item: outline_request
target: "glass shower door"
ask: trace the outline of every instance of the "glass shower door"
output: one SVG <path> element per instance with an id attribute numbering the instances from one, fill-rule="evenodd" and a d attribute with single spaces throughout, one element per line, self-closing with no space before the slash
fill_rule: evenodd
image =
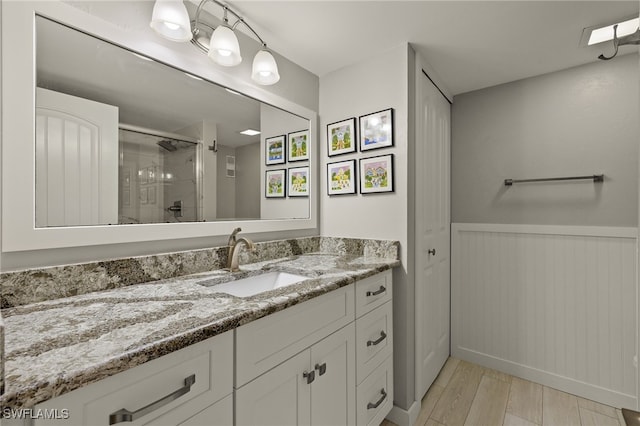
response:
<path id="1" fill-rule="evenodd" d="M 158 223 L 192 221 L 199 221 L 198 214 L 197 181 L 198 143 L 120 128 L 119 137 L 120 146 L 119 207 L 119 223 Z"/>

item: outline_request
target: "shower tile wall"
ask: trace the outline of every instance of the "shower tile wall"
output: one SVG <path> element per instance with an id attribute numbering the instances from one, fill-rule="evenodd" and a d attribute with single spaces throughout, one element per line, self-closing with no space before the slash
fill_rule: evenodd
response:
<path id="1" fill-rule="evenodd" d="M 172 175 L 170 184 L 164 185 L 165 215 L 165 220 L 170 222 L 177 221 L 197 221 L 196 182 L 196 150 L 192 147 L 187 148 L 181 148 L 172 152 L 166 152 L 164 155 L 164 170 L 171 171 Z M 166 207 L 172 205 L 176 201 L 182 201 L 182 217 L 176 218 L 172 212 L 166 210 Z"/>

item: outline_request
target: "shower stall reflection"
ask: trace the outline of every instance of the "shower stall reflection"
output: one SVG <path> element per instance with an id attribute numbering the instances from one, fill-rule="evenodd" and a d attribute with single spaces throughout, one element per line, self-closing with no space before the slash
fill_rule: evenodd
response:
<path id="1" fill-rule="evenodd" d="M 177 139 L 124 128 L 119 129 L 120 156 L 119 179 L 119 224 L 179 222 L 199 220 L 197 199 L 199 178 L 198 155 L 199 144 L 186 138 Z"/>

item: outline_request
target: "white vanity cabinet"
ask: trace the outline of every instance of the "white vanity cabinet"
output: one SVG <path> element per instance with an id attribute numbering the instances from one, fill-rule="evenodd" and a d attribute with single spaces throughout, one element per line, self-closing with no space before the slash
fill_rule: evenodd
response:
<path id="1" fill-rule="evenodd" d="M 356 412 L 358 425 L 379 425 L 391 409 L 393 404 L 393 360 L 392 355 L 393 349 L 392 316 L 392 276 L 391 271 L 387 271 L 356 282 L 356 342 L 357 364 L 357 386 L 356 395 L 357 405 Z"/>
<path id="2" fill-rule="evenodd" d="M 350 285 L 243 326 L 236 329 L 236 425 L 355 425 L 355 320 L 354 286 Z"/>
<path id="3" fill-rule="evenodd" d="M 207 418 L 207 425 L 229 425 L 233 423 L 233 330 L 164 356 L 110 377 L 37 405 L 35 411 L 57 413 L 58 420 L 38 418 L 33 421 L 33 426 L 54 425 L 93 425 L 195 425 L 204 424 L 197 419 Z"/>
<path id="4" fill-rule="evenodd" d="M 243 326 L 236 329 L 236 425 L 378 425 L 391 410 L 393 404 L 392 279 L 391 270 L 381 273 Z"/>
<path id="5" fill-rule="evenodd" d="M 355 361 L 354 324 L 351 323 L 240 388 L 236 392 L 236 426 L 263 425 L 355 425 Z"/>

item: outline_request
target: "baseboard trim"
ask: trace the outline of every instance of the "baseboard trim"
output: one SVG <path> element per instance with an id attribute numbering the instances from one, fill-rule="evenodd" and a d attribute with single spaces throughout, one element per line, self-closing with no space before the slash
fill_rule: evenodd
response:
<path id="1" fill-rule="evenodd" d="M 625 394 L 593 385 L 517 363 L 464 348 L 456 347 L 452 347 L 452 356 L 470 362 L 507 373 L 531 381 L 608 405 L 618 408 L 632 408 L 637 406 L 637 400 L 634 396 Z"/>
<path id="2" fill-rule="evenodd" d="M 400 426 L 413 426 L 417 420 L 420 412 L 421 406 L 421 401 L 414 401 L 407 411 L 405 410 L 395 405 L 394 405 L 389 413 L 386 418 L 390 421 Z"/>

